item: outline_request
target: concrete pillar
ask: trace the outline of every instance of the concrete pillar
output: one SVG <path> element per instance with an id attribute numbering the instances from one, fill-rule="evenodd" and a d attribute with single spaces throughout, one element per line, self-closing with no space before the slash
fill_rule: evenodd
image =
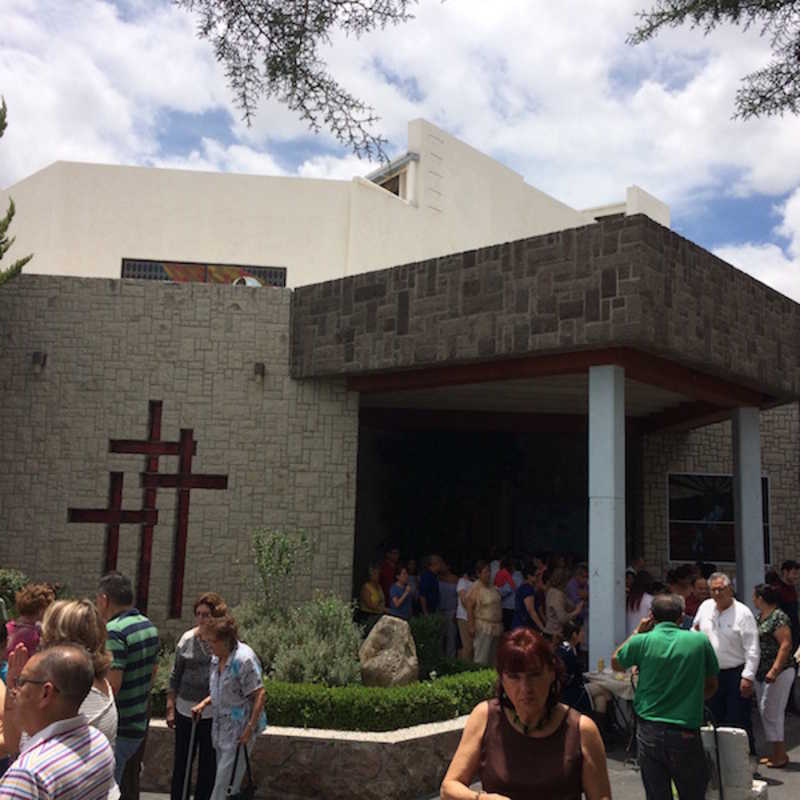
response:
<path id="1" fill-rule="evenodd" d="M 625 377 L 623 367 L 611 365 L 589 368 L 589 533 L 590 607 L 589 624 L 589 669 L 596 669 L 598 659 L 602 658 L 608 666 L 615 647 L 625 638 L 624 602 L 625 536 Z"/>
<path id="2" fill-rule="evenodd" d="M 764 580 L 765 563 L 764 559 L 760 435 L 760 413 L 758 408 L 742 407 L 734 410 L 732 415 L 734 476 L 733 481 L 734 498 L 735 542 L 737 564 L 736 581 L 737 595 L 742 602 L 752 605 L 752 594 L 754 586 Z"/>

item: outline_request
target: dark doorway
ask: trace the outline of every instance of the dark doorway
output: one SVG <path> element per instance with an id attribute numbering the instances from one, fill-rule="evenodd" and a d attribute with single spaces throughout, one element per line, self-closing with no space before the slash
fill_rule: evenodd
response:
<path id="1" fill-rule="evenodd" d="M 363 582 L 369 562 L 380 559 L 386 545 L 397 544 L 404 559 L 438 551 L 456 567 L 486 556 L 492 547 L 497 553 L 512 552 L 520 557 L 541 550 L 573 553 L 582 560 L 587 556 L 588 515 L 587 492 L 587 453 L 585 432 L 552 432 L 516 433 L 503 431 L 403 430 L 360 426 L 354 566 L 354 590 Z"/>

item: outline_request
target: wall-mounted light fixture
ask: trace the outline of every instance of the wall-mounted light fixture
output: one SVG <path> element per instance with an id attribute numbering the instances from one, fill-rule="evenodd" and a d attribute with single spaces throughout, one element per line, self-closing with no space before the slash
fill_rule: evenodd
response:
<path id="1" fill-rule="evenodd" d="M 254 362 L 254 375 L 260 377 L 265 377 L 266 371 L 264 362 Z"/>
<path id="2" fill-rule="evenodd" d="M 34 351 L 32 355 L 32 361 L 34 372 L 39 373 L 43 370 L 46 365 L 47 361 L 47 353 L 42 351 Z"/>

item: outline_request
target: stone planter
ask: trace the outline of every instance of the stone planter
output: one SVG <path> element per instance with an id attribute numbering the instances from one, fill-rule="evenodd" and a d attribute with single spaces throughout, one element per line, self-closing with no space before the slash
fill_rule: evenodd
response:
<path id="1" fill-rule="evenodd" d="M 411 727 L 383 733 L 373 733 L 311 729 L 270 727 L 257 740 L 253 762 L 257 785 L 257 798 L 348 800 L 403 800 L 436 793 L 459 741 L 467 717 L 461 717 L 453 720 Z M 162 720 L 153 720 L 150 725 L 141 784 L 144 791 L 169 792 L 172 769 L 174 736 Z"/>

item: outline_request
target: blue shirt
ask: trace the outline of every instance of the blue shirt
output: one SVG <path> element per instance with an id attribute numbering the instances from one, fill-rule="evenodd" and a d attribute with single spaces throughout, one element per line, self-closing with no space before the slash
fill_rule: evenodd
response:
<path id="1" fill-rule="evenodd" d="M 400 599 L 406 590 L 406 587 L 402 587 L 396 583 L 390 588 L 390 601 L 389 608 L 392 615 L 408 620 L 411 615 L 411 610 L 413 595 L 410 591 L 403 602 L 398 607 L 393 603 L 394 598 Z"/>
<path id="2" fill-rule="evenodd" d="M 527 627 L 537 631 L 540 630 L 529 613 L 524 601 L 528 597 L 534 597 L 534 605 L 536 590 L 528 583 L 524 581 L 517 591 L 516 595 L 514 616 L 512 623 L 512 629 L 523 627 Z"/>
<path id="3" fill-rule="evenodd" d="M 419 594 L 421 598 L 425 598 L 427 606 L 427 613 L 435 612 L 439 606 L 439 582 L 437 576 L 433 574 L 430 570 L 425 570 L 421 576 L 419 586 Z"/>

